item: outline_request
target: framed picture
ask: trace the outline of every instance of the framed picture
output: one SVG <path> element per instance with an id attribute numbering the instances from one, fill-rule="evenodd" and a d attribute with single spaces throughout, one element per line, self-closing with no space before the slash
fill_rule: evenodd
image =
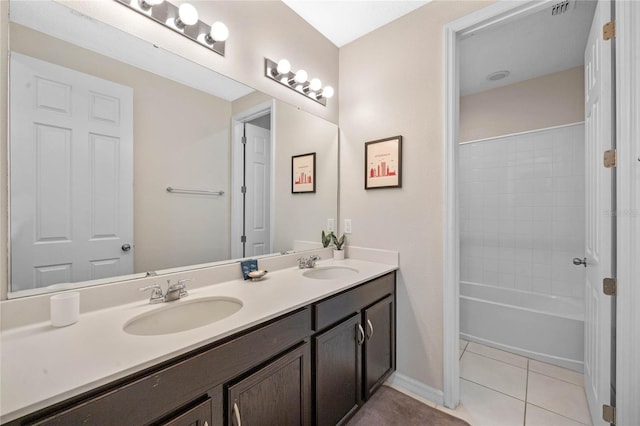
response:
<path id="1" fill-rule="evenodd" d="M 298 155 L 292 157 L 292 193 L 314 193 L 316 189 L 315 181 L 316 182 L 315 170 L 316 166 L 316 153 L 310 153 L 308 154 Z"/>
<path id="2" fill-rule="evenodd" d="M 396 136 L 388 138 L 365 143 L 365 189 L 369 189 L 401 187 L 401 168 L 402 156 L 401 154 L 402 136 Z"/>

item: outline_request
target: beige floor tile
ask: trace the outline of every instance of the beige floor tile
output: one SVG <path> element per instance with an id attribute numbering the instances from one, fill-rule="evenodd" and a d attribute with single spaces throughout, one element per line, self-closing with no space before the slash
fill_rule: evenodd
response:
<path id="1" fill-rule="evenodd" d="M 528 403 L 526 409 L 526 413 L 525 426 L 584 426 L 584 424 L 543 409 Z"/>
<path id="2" fill-rule="evenodd" d="M 526 382 L 527 370 L 490 358 L 467 351 L 465 351 L 460 362 L 460 377 L 478 384 L 522 400 L 525 400 Z"/>
<path id="3" fill-rule="evenodd" d="M 537 373 L 530 371 L 528 381 L 527 402 L 561 415 L 585 424 L 590 424 L 591 421 L 585 393 L 583 387 Z"/>
<path id="4" fill-rule="evenodd" d="M 584 382 L 583 375 L 577 372 L 550 364 L 549 364 L 534 360 L 530 360 L 529 365 L 529 370 L 548 376 L 582 386 Z"/>
<path id="5" fill-rule="evenodd" d="M 460 404 L 456 410 L 450 411 L 450 413 L 465 420 L 474 426 L 519 426 L 523 424 L 524 414 L 524 402 L 466 380 L 460 380 Z"/>
<path id="6" fill-rule="evenodd" d="M 466 350 L 471 352 L 489 357 L 521 368 L 527 368 L 527 358 L 522 356 L 507 352 L 487 346 L 473 342 L 470 342 L 467 347 Z"/>

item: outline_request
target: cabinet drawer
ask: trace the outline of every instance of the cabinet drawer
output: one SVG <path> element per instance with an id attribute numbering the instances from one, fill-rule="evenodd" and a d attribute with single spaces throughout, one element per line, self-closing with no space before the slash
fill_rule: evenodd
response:
<path id="1" fill-rule="evenodd" d="M 346 291 L 331 298 L 325 301 L 318 303 L 313 306 L 313 327 L 314 331 L 319 331 L 339 321 L 386 296 L 394 293 L 395 283 L 395 271 L 367 283 Z"/>
<path id="2" fill-rule="evenodd" d="M 308 337 L 311 329 L 311 317 L 309 307 L 213 348 L 150 374 L 98 396 L 84 401 L 64 410 L 63 403 L 57 406 L 62 411 L 38 421 L 28 420 L 22 424 L 54 425 L 80 424 L 97 425 L 147 424 L 164 416 L 205 393 L 217 385 L 225 382 L 274 356 Z"/>

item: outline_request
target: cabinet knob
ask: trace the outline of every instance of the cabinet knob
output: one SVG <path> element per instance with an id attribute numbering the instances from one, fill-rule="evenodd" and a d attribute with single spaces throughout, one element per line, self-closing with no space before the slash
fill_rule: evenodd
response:
<path id="1" fill-rule="evenodd" d="M 361 324 L 357 324 L 358 332 L 357 339 L 357 343 L 358 345 L 362 345 L 364 342 L 365 338 L 365 334 Z"/>
<path id="2" fill-rule="evenodd" d="M 233 407 L 233 411 L 234 413 L 236 426 L 242 426 L 242 424 L 238 406 L 236 402 L 235 401 Z"/>
<path id="3" fill-rule="evenodd" d="M 373 336 L 374 330 L 373 326 L 370 320 L 368 318 L 367 320 L 367 324 L 369 328 L 369 333 L 366 337 L 370 339 Z"/>

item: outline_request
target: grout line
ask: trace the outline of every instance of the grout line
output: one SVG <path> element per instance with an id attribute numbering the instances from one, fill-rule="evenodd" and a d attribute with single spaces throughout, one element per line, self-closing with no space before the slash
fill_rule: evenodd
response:
<path id="1" fill-rule="evenodd" d="M 531 372 L 547 377 L 561 381 L 562 381 L 569 384 L 583 388 L 584 388 L 584 385 L 582 384 L 577 384 L 573 382 L 553 376 L 549 374 L 543 373 L 535 370 L 531 370 Z M 581 374 L 576 372 L 575 372 L 577 374 Z"/>
<path id="2" fill-rule="evenodd" d="M 514 367 L 527 370 L 527 367 L 522 367 L 494 358 L 490 356 L 474 352 L 470 350 L 469 351 L 469 352 L 475 355 L 481 356 L 504 364 Z"/>
<path id="3" fill-rule="evenodd" d="M 460 377 L 460 380 L 464 380 L 482 387 L 494 392 L 499 393 L 503 395 L 516 400 L 522 402 L 526 404 L 526 401 L 512 395 L 507 394 L 503 392 L 492 388 L 487 386 L 487 385 L 482 384 L 469 379 Z"/>
<path id="4" fill-rule="evenodd" d="M 529 363 L 530 361 L 527 357 L 527 373 L 525 383 L 525 392 L 524 411 L 523 426 L 526 426 L 526 422 L 528 394 L 528 389 L 529 369 Z"/>
<path id="5" fill-rule="evenodd" d="M 528 403 L 540 409 L 559 416 L 577 423 L 587 426 L 587 425 L 578 420 L 556 412 L 551 410 L 548 408 L 542 407 L 538 405 L 532 403 Z"/>

